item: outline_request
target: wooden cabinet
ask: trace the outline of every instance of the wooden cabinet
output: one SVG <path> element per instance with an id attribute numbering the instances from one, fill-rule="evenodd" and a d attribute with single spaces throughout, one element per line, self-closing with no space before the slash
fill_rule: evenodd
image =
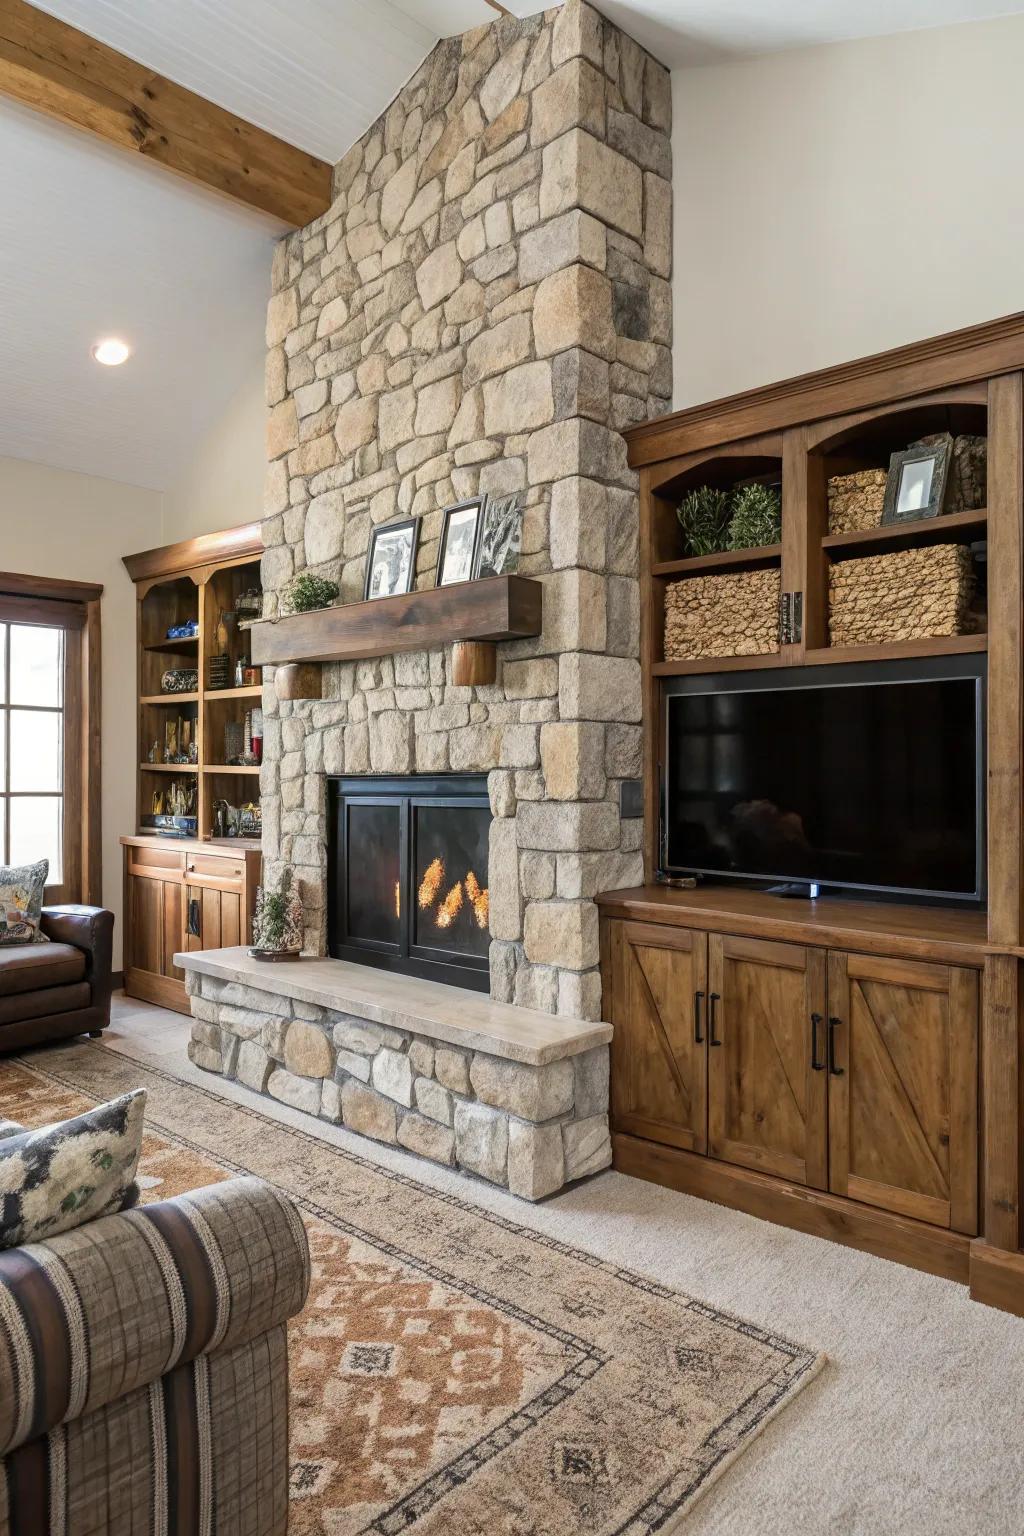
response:
<path id="1" fill-rule="evenodd" d="M 978 982 L 976 972 L 954 967 L 836 953 L 829 956 L 829 1184 L 832 1192 L 964 1233 L 977 1232 L 977 1060 Z"/>
<path id="2" fill-rule="evenodd" d="M 870 1242 L 875 1251 L 890 1251 L 876 1233 L 881 1221 L 898 1218 L 963 1235 L 978 1231 L 978 1053 L 979 971 L 971 967 L 873 955 L 649 922 L 606 920 L 605 980 L 612 1024 L 612 1112 L 614 1133 L 649 1148 L 646 1166 L 659 1167 L 655 1146 L 688 1156 L 676 1185 L 700 1193 L 734 1189 L 738 1202 L 763 1212 L 765 1190 L 808 1191 L 793 1223 L 807 1224 L 809 1198 L 820 1199 L 821 1230 L 845 1238 L 862 1227 L 843 1212 L 872 1207 Z M 892 1246 L 903 1251 L 915 1241 L 913 1229 L 903 1226 Z M 712 1181 L 699 1167 L 722 1169 Z M 627 1166 L 644 1167 L 643 1154 Z"/>
<path id="3" fill-rule="evenodd" d="M 720 935 L 709 936 L 709 1152 L 716 1158 L 824 1189 L 827 1177 L 826 1088 L 823 1054 L 826 1001 L 825 952 L 791 944 Z"/>
<path id="4" fill-rule="evenodd" d="M 616 1124 L 634 1134 L 693 1151 L 707 1150 L 707 1040 L 705 1024 L 707 941 L 705 934 L 655 925 L 615 923 L 611 1012 L 617 1046 L 612 1053 L 612 1104 Z"/>
<path id="5" fill-rule="evenodd" d="M 189 1009 L 182 972 L 171 963 L 176 952 L 228 947 L 250 943 L 252 915 L 260 868 L 259 848 L 241 843 L 225 848 L 187 841 L 168 843 L 142 835 L 121 838 L 125 857 L 125 993 L 186 1013 Z"/>

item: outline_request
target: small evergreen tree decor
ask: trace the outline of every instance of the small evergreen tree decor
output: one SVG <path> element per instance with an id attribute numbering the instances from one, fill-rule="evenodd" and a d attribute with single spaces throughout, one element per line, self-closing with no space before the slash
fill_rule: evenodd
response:
<path id="1" fill-rule="evenodd" d="M 315 575 L 308 572 L 303 572 L 295 576 L 284 591 L 282 604 L 284 611 L 294 613 L 306 612 L 327 607 L 336 601 L 341 590 L 336 582 Z"/>
<path id="2" fill-rule="evenodd" d="M 275 958 L 297 955 L 301 950 L 303 939 L 303 909 L 298 891 L 294 888 L 293 871 L 288 867 L 282 872 L 277 891 L 262 886 L 257 889 L 253 921 L 253 947 L 249 953 L 255 958 Z"/>
<path id="3" fill-rule="evenodd" d="M 730 511 L 730 498 L 725 491 L 709 486 L 703 486 L 688 493 L 676 511 L 688 554 L 702 557 L 726 549 Z"/>
<path id="4" fill-rule="evenodd" d="M 732 502 L 732 514 L 728 530 L 728 549 L 737 550 L 779 543 L 781 536 L 781 500 L 778 492 L 771 487 L 756 483 L 737 489 Z"/>

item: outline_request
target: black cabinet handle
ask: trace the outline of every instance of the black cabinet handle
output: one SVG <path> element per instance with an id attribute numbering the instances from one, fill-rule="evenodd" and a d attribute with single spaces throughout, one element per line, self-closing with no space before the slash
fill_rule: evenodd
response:
<path id="1" fill-rule="evenodd" d="M 701 1009 L 705 994 L 701 989 L 694 992 L 694 1035 L 695 1043 L 699 1045 L 704 1043 L 704 1036 L 701 1029 Z"/>
<path id="2" fill-rule="evenodd" d="M 810 1015 L 811 1025 L 811 1066 L 814 1071 L 824 1071 L 826 1064 L 824 1060 L 819 1059 L 818 1052 L 818 1031 L 822 1021 L 822 1015 L 815 1012 Z"/>
<path id="3" fill-rule="evenodd" d="M 836 1064 L 835 1049 L 835 1032 L 842 1022 L 835 1016 L 829 1018 L 828 1025 L 827 1051 L 828 1055 L 828 1070 L 831 1075 L 840 1076 L 844 1074 L 844 1069 Z"/>
<path id="4" fill-rule="evenodd" d="M 716 1037 L 715 1033 L 716 1017 L 716 1005 L 720 1000 L 720 995 L 713 992 L 709 996 L 710 1009 L 709 1016 L 709 1042 L 710 1046 L 721 1046 L 722 1041 Z"/>
<path id="5" fill-rule="evenodd" d="M 188 908 L 188 932 L 190 936 L 201 937 L 200 912 L 200 904 L 198 900 L 194 899 L 189 901 Z"/>

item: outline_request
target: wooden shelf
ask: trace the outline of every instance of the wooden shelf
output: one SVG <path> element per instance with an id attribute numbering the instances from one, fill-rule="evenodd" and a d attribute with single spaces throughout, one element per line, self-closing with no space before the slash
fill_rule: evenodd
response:
<path id="1" fill-rule="evenodd" d="M 229 699 L 262 698 L 262 684 L 248 686 L 234 687 L 223 689 L 206 689 L 204 696 L 206 703 L 214 700 Z"/>
<path id="2" fill-rule="evenodd" d="M 194 774 L 199 772 L 198 764 L 160 764 L 144 762 L 140 764 L 140 772 L 153 772 L 175 774 Z"/>
<path id="3" fill-rule="evenodd" d="M 988 635 L 983 633 L 945 637 L 935 637 L 861 646 L 820 648 L 806 651 L 803 665 L 838 664 L 860 661 L 869 661 L 937 656 L 983 652 L 988 649 Z"/>
<path id="4" fill-rule="evenodd" d="M 259 775 L 260 769 L 259 765 L 246 766 L 238 765 L 204 764 L 201 771 L 205 774 L 246 775 Z"/>
<path id="5" fill-rule="evenodd" d="M 773 653 L 744 656 L 730 656 L 718 658 L 702 658 L 694 660 L 668 660 L 654 663 L 651 669 L 654 676 L 667 677 L 717 673 L 744 670 L 759 670 L 789 666 L 788 660 L 778 652 Z"/>
<path id="6" fill-rule="evenodd" d="M 198 702 L 199 696 L 197 691 L 177 693 L 163 693 L 156 695 L 147 695 L 141 696 L 139 702 L 144 705 L 160 705 L 181 703 Z"/>
<path id="7" fill-rule="evenodd" d="M 694 575 L 780 563 L 783 545 L 774 544 L 733 551 L 724 551 L 704 556 L 687 557 L 681 559 L 654 563 L 651 567 L 651 575 L 661 577 Z"/>
<path id="8" fill-rule="evenodd" d="M 912 522 L 826 536 L 822 540 L 822 548 L 831 555 L 879 553 L 952 541 L 969 533 L 984 534 L 987 529 L 987 509 L 978 509 Z"/>
<path id="9" fill-rule="evenodd" d="M 157 642 L 143 645 L 142 649 L 148 652 L 176 652 L 198 650 L 199 635 L 189 637 L 165 638 Z"/>
<path id="10" fill-rule="evenodd" d="M 543 588 L 539 582 L 515 575 L 504 575 L 360 603 L 347 604 L 255 623 L 251 629 L 253 665 L 275 665 L 352 660 L 429 649 L 464 641 L 492 642 L 537 636 L 541 633 Z"/>

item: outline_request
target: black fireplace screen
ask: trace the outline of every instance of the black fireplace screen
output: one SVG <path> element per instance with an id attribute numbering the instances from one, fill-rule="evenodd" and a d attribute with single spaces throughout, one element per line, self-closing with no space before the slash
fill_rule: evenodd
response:
<path id="1" fill-rule="evenodd" d="M 461 775 L 337 778 L 328 780 L 330 825 L 328 911 L 329 947 L 333 956 L 487 991 L 488 987 L 488 842 L 491 817 L 485 777 Z"/>

